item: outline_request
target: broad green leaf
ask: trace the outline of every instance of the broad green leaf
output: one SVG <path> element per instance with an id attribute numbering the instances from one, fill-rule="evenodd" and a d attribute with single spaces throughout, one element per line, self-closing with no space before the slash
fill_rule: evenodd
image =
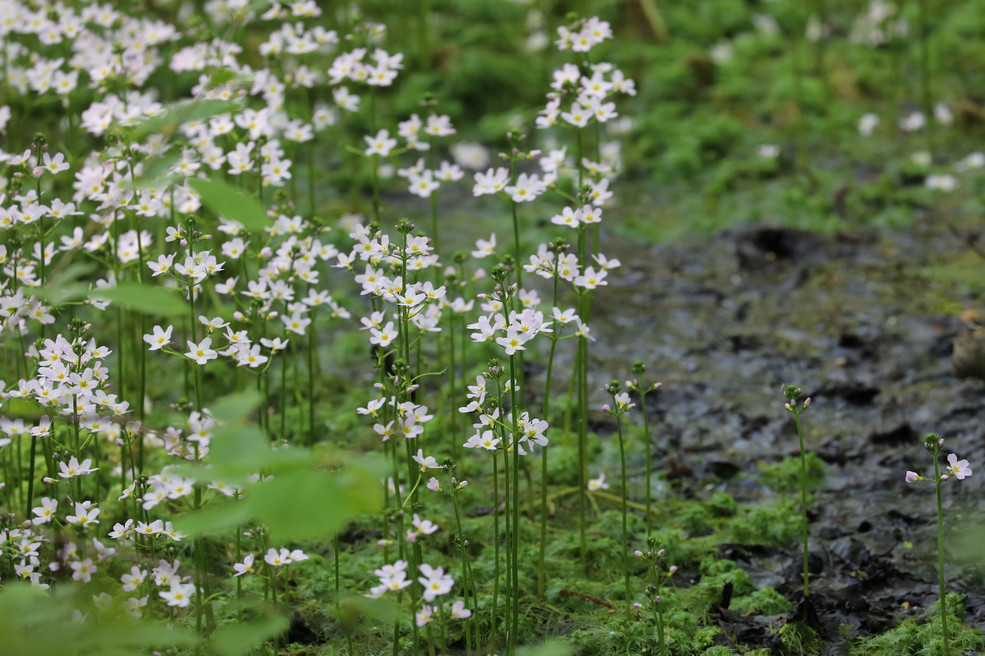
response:
<path id="1" fill-rule="evenodd" d="M 252 391 L 246 391 L 225 396 L 209 405 L 209 409 L 220 424 L 212 431 L 209 461 L 211 465 L 210 474 L 217 480 L 221 480 L 240 486 L 248 476 L 262 471 L 266 472 L 281 467 L 307 465 L 311 460 L 310 451 L 303 449 L 272 449 L 269 441 L 251 416 L 260 402 L 259 395 Z"/>
<path id="2" fill-rule="evenodd" d="M 212 646 L 215 652 L 222 656 L 243 656 L 266 641 L 266 640 L 286 631 L 291 624 L 286 617 L 278 615 L 272 615 L 251 622 L 227 624 L 218 628 L 213 635 Z"/>
<path id="3" fill-rule="evenodd" d="M 333 535 L 354 515 L 377 510 L 380 505 L 379 482 L 367 471 L 352 466 L 351 470 L 333 473 L 316 470 L 303 470 L 283 472 L 251 489 L 244 500 L 249 505 L 254 519 L 267 525 L 274 543 Z"/>
<path id="4" fill-rule="evenodd" d="M 240 189 L 223 181 L 197 178 L 189 180 L 189 185 L 199 194 L 203 204 L 212 211 L 225 219 L 240 222 L 248 231 L 261 231 L 271 225 L 269 218 L 258 200 Z"/>
<path id="5" fill-rule="evenodd" d="M 32 398 L 22 397 L 11 397 L 3 402 L 3 415 L 7 417 L 22 418 L 32 422 L 38 421 L 44 413 L 37 403 Z"/>
<path id="6" fill-rule="evenodd" d="M 43 593 L 27 584 L 14 581 L 6 585 L 0 592 L 0 634 L 2 641 L 0 652 L 5 656 L 73 656 L 80 653 L 93 653 L 124 656 L 174 646 L 195 644 L 196 638 L 192 632 L 149 621 L 135 623 L 126 615 L 101 617 L 99 622 L 90 621 L 79 624 L 73 620 L 73 611 L 77 605 L 82 586 L 62 582 L 49 593 Z"/>
<path id="7" fill-rule="evenodd" d="M 184 300 L 173 290 L 161 287 L 131 283 L 120 283 L 113 287 L 92 291 L 91 296 L 106 299 L 124 308 L 152 315 L 169 316 L 176 316 L 184 314 L 188 307 Z"/>
<path id="8" fill-rule="evenodd" d="M 252 10 L 256 13 L 261 14 L 269 8 L 272 4 L 270 0 L 250 0 L 249 5 Z"/>
<path id="9" fill-rule="evenodd" d="M 152 134 L 161 134 L 168 138 L 176 131 L 179 126 L 186 123 L 205 119 L 222 113 L 239 111 L 240 103 L 234 100 L 193 100 L 174 105 L 156 116 L 150 117 L 133 128 L 130 132 L 131 138 L 135 141 L 139 141 Z"/>
<path id="10" fill-rule="evenodd" d="M 169 647 L 194 644 L 196 640 L 194 633 L 189 630 L 166 626 L 165 624 L 153 622 L 143 622 L 139 624 L 131 624 L 119 620 L 111 621 L 102 623 L 98 628 L 87 635 L 83 643 L 91 649 L 91 653 L 108 654 L 119 654 L 123 656 L 130 656 L 136 652 Z"/>
<path id="11" fill-rule="evenodd" d="M 209 410 L 214 418 L 221 423 L 240 422 L 256 409 L 260 401 L 260 396 L 255 390 L 247 390 L 226 395 L 208 404 Z"/>
<path id="12" fill-rule="evenodd" d="M 212 466 L 213 474 L 217 479 L 235 483 L 266 468 L 272 451 L 269 441 L 258 426 L 254 425 L 241 425 L 225 426 L 212 430 L 213 435 L 210 441 L 210 450 L 209 461 Z"/>
<path id="13" fill-rule="evenodd" d="M 213 505 L 183 516 L 175 520 L 175 528 L 192 538 L 214 535 L 228 531 L 230 532 L 238 526 L 250 520 L 249 509 L 245 502 L 241 500 L 224 499 Z"/>
<path id="14" fill-rule="evenodd" d="M 53 305 L 59 305 L 66 302 L 84 299 L 89 293 L 89 285 L 79 280 L 93 272 L 93 266 L 87 263 L 77 262 L 71 264 L 63 270 L 57 271 L 48 277 L 46 284 L 42 287 L 30 289 L 30 294 Z"/>
<path id="15" fill-rule="evenodd" d="M 161 155 L 145 161 L 140 175 L 136 182 L 138 187 L 144 189 L 162 189 L 168 186 L 170 169 L 181 160 L 182 154 L 176 150 L 171 150 Z"/>

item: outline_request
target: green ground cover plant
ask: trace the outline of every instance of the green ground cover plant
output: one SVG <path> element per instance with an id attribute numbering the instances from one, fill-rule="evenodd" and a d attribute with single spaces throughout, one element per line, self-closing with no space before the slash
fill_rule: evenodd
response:
<path id="1" fill-rule="evenodd" d="M 904 223 L 926 205 L 955 220 L 977 211 L 984 154 L 964 150 L 985 115 L 975 94 L 985 5 L 967 0 L 931 17 L 927 2 L 710 2 L 706 3 L 461 1 L 286 3 L 238 0 L 118 3 L 0 0 L 0 391 L 0 633 L 5 654 L 702 654 L 763 653 L 722 629 L 732 616 L 775 616 L 775 651 L 819 654 L 820 640 L 810 623 L 809 508 L 825 474 L 800 425 L 801 390 L 785 389 L 799 439 L 799 456 L 744 472 L 781 496 L 756 504 L 722 491 L 688 493 L 657 465 L 650 411 L 663 389 L 640 359 L 622 381 L 596 385 L 593 325 L 611 319 L 597 310 L 623 265 L 607 251 L 606 234 L 636 235 L 641 244 L 752 221 L 779 220 L 819 230 L 843 230 L 857 222 Z M 923 619 L 850 641 L 853 653 L 959 653 L 985 645 L 979 629 L 963 626 L 963 598 L 945 593 L 944 546 L 938 543 L 940 600 Z M 793 599 L 755 582 L 729 549 L 789 546 L 800 538 L 803 594 Z M 939 445 L 932 449 L 939 514 L 943 511 Z M 973 472 L 954 456 L 945 470 L 960 481 Z"/>

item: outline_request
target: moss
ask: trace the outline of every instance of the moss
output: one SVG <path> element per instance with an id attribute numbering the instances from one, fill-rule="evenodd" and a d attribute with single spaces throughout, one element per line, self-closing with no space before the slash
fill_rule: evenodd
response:
<path id="1" fill-rule="evenodd" d="M 791 611 L 791 604 L 787 599 L 771 587 L 766 587 L 756 590 L 748 595 L 733 599 L 731 609 L 741 614 L 754 613 L 764 615 L 777 615 Z"/>
<path id="2" fill-rule="evenodd" d="M 870 656 L 938 656 L 942 651 L 942 640 L 939 603 L 935 603 L 928 610 L 929 620 L 921 623 L 912 618 L 905 620 L 896 627 L 876 636 L 858 638 L 851 643 L 850 654 Z M 952 653 L 965 653 L 985 647 L 985 638 L 980 630 L 963 626 L 962 619 L 959 615 L 964 613 L 964 595 L 952 593 L 947 595 L 949 639 L 949 648 Z"/>

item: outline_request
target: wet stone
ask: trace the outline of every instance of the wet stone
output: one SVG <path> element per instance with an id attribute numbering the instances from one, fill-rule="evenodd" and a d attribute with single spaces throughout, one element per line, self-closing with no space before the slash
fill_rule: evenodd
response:
<path id="1" fill-rule="evenodd" d="M 796 383 L 814 398 L 803 417 L 806 447 L 824 460 L 827 474 L 810 507 L 811 597 L 825 630 L 825 653 L 844 653 L 838 622 L 853 626 L 858 636 L 883 631 L 908 615 L 919 617 L 936 598 L 936 509 L 933 486 L 904 483 L 906 470 L 927 474 L 934 471 L 921 437 L 931 431 L 946 437 L 946 450 L 985 466 L 985 384 L 967 368 L 956 369 L 950 356 L 963 327 L 958 318 L 942 313 L 942 298 L 969 305 L 981 301 L 922 276 L 925 265 L 957 259 L 964 246 L 943 227 L 930 220 L 903 230 L 862 230 L 847 236 L 820 236 L 795 230 L 761 227 L 727 231 L 705 239 L 642 248 L 630 240 L 605 239 L 602 251 L 621 260 L 630 280 L 619 293 L 601 294 L 593 312 L 591 353 L 602 371 L 592 404 L 607 402 L 601 388 L 610 378 L 625 379 L 637 359 L 647 363 L 647 380 L 663 382 L 661 390 L 648 398 L 657 477 L 678 476 L 683 463 L 691 473 L 674 484 L 700 499 L 720 490 L 732 494 L 740 504 L 778 502 L 779 495 L 759 481 L 758 465 L 798 454 L 797 429 L 783 406 L 781 387 Z M 797 542 L 777 547 L 722 545 L 722 556 L 738 561 L 756 586 L 771 586 L 795 603 L 802 588 L 802 556 Z M 975 476 L 945 488 L 944 507 L 956 531 L 985 519 L 985 476 Z M 739 620 L 722 616 L 719 623 L 730 640 L 768 647 L 775 634 L 774 618 L 753 616 Z M 968 620 L 982 624 L 985 608 L 979 596 L 983 564 L 953 566 L 948 590 L 968 594 Z M 632 412 L 625 420 L 641 422 Z"/>

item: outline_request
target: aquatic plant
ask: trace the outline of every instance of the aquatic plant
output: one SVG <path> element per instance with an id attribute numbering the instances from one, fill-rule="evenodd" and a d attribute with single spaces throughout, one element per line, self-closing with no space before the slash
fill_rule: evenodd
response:
<path id="1" fill-rule="evenodd" d="M 941 626 L 942 648 L 942 653 L 946 656 L 950 655 L 947 621 L 947 600 L 945 592 L 942 484 L 949 480 L 951 476 L 960 481 L 972 475 L 972 470 L 967 459 L 960 459 L 953 453 L 948 454 L 946 471 L 942 473 L 940 469 L 939 456 L 943 449 L 944 440 L 939 435 L 931 433 L 925 436 L 923 444 L 932 457 L 934 466 L 934 473 L 932 478 L 926 478 L 913 471 L 907 471 L 905 477 L 907 484 L 922 481 L 927 481 L 935 483 L 937 507 L 937 540 L 938 562 L 939 608 Z"/>
<path id="2" fill-rule="evenodd" d="M 799 442 L 801 507 L 802 541 L 803 571 L 803 592 L 806 604 L 809 597 L 809 547 L 808 543 L 809 525 L 807 512 L 808 480 L 807 455 L 804 440 L 804 434 L 800 416 L 811 404 L 810 396 L 801 402 L 802 391 L 798 386 L 790 385 L 785 388 L 783 393 L 787 401 L 784 407 L 788 412 L 793 413 Z"/>

